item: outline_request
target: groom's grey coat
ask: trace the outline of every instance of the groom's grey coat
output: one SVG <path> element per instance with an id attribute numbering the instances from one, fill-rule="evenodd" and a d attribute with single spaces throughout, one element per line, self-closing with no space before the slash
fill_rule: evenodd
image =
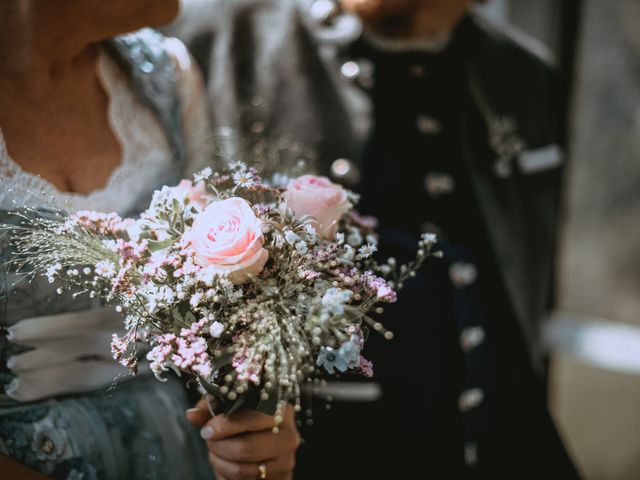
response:
<path id="1" fill-rule="evenodd" d="M 214 124 L 218 128 L 231 127 L 243 132 L 263 129 L 272 136 L 290 135 L 305 148 L 300 149 L 301 155 L 319 154 L 321 169 L 328 172 L 330 163 L 339 157 L 359 162 L 370 125 L 370 101 L 357 86 L 341 77 L 340 67 L 347 59 L 345 50 L 360 34 L 357 23 L 346 19 L 331 26 L 320 25 L 308 13 L 313 0 L 222 0 L 206 3 L 206 8 L 188 10 L 169 32 L 186 41 L 203 66 L 212 104 Z M 542 149 L 558 143 L 559 110 L 554 97 L 552 70 L 540 50 L 535 51 L 492 27 L 482 24 L 476 27 L 477 51 L 468 68 L 468 81 L 476 86 L 475 103 L 469 104 L 459 137 L 466 150 L 466 159 L 476 198 L 484 215 L 498 265 L 535 365 L 540 366 L 539 324 L 549 305 L 559 181 L 561 170 L 553 149 Z M 502 141 L 524 140 L 524 150 L 535 155 L 513 155 L 513 173 L 503 179 L 492 169 L 498 155 L 488 145 L 488 132 L 502 117 L 515 121 L 516 131 Z M 474 122 L 474 118 L 484 118 L 483 122 Z"/>

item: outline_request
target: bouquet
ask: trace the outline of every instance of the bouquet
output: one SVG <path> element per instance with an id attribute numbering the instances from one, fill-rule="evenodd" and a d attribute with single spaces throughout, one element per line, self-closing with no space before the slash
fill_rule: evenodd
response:
<path id="1" fill-rule="evenodd" d="M 349 372 L 372 376 L 372 366 L 361 353 L 370 327 L 390 339 L 393 335 L 368 315 L 381 304 L 396 301 L 396 291 L 431 253 L 436 238 L 428 234 L 419 239 L 416 260 L 400 267 L 392 258 L 382 265 L 372 258 L 377 249 L 374 218 L 360 216 L 354 209 L 358 196 L 322 177 L 307 175 L 281 183 L 263 181 L 255 170 L 240 162 L 227 170 L 214 173 L 209 167 L 175 187 L 165 187 L 155 192 L 149 208 L 137 219 L 124 219 L 112 213 L 80 211 L 70 215 L 19 210 L 20 224 L 0 227 L 11 239 L 16 251 L 11 264 L 27 275 L 43 274 L 51 283 L 60 282 L 59 294 L 68 289 L 75 295 L 87 294 L 115 305 L 124 316 L 124 335 L 113 335 L 112 352 L 115 359 L 135 373 L 145 353 L 154 374 L 162 381 L 169 370 L 193 375 L 216 402 L 217 408 L 228 414 L 241 407 L 276 415 L 288 401 L 300 411 L 302 387 L 327 375 Z"/>

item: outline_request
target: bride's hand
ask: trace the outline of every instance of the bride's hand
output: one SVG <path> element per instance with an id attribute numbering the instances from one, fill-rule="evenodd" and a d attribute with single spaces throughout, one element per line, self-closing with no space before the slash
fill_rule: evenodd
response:
<path id="1" fill-rule="evenodd" d="M 200 432 L 207 441 L 210 462 L 215 469 L 218 480 L 255 480 L 260 478 L 260 464 L 265 465 L 268 480 L 289 480 L 293 478 L 296 451 L 300 443 L 300 437 L 296 428 L 293 408 L 288 405 L 283 413 L 283 420 L 279 427 L 278 433 L 273 433 L 274 417 L 247 410 L 239 411 L 228 417 L 217 415 L 206 422 Z M 202 425 L 205 414 L 198 414 L 194 409 L 187 412 L 191 423 Z M 197 407 L 206 413 L 206 404 L 200 402 Z"/>

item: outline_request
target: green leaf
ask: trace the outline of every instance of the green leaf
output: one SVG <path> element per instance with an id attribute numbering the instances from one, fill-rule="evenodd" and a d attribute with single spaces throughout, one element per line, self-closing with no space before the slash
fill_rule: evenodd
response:
<path id="1" fill-rule="evenodd" d="M 197 377 L 200 384 L 207 392 L 208 393 L 216 397 L 221 397 L 220 388 L 215 384 L 207 381 L 201 377 Z"/>
<path id="2" fill-rule="evenodd" d="M 225 353 L 218 357 L 214 357 L 212 361 L 212 367 L 214 371 L 215 371 L 219 370 L 225 366 L 229 365 L 231 363 L 233 356 L 233 354 L 229 353 Z"/>
<path id="3" fill-rule="evenodd" d="M 148 247 L 151 252 L 154 252 L 159 251 L 165 249 L 169 247 L 173 244 L 174 240 L 171 238 L 162 241 L 158 241 L 150 240 L 148 243 Z"/>
<path id="4" fill-rule="evenodd" d="M 184 320 L 187 325 L 190 325 L 196 322 L 196 318 L 194 314 L 190 311 L 189 312 L 188 311 L 184 317 Z"/>
<path id="5" fill-rule="evenodd" d="M 240 395 L 225 413 L 225 416 L 228 416 L 239 410 L 239 409 L 243 407 L 247 400 L 248 396 L 247 394 L 243 394 L 245 395 Z"/>
<path id="6" fill-rule="evenodd" d="M 170 312 L 171 318 L 175 320 L 175 321 L 182 322 L 184 318 L 183 315 L 180 310 L 179 307 L 174 307 Z"/>

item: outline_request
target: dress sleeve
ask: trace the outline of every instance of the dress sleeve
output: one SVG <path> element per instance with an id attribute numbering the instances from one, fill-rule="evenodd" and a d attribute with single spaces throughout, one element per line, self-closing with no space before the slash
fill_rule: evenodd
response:
<path id="1" fill-rule="evenodd" d="M 178 73 L 178 93 L 181 99 L 183 107 L 183 122 L 187 152 L 187 161 L 184 169 L 183 176 L 187 177 L 207 166 L 212 164 L 213 152 L 213 146 L 209 105 L 206 94 L 202 75 L 197 64 L 183 43 L 175 38 L 166 38 L 167 48 L 176 62 Z"/>

